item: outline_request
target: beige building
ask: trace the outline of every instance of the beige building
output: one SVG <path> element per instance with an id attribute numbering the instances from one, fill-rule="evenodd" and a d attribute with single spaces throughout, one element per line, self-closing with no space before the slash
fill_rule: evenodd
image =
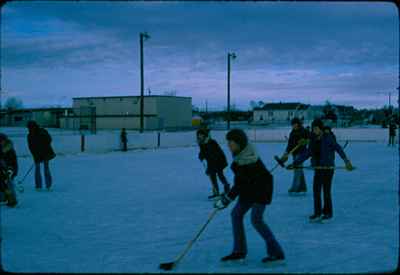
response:
<path id="1" fill-rule="evenodd" d="M 61 118 L 61 128 L 74 129 L 119 129 L 123 128 L 130 129 L 140 129 L 140 96 L 114 96 L 112 97 L 85 97 L 73 98 L 73 114 L 65 116 Z M 154 95 L 154 96 L 144 96 L 144 126 L 145 130 L 171 129 L 182 129 L 191 127 L 192 111 L 192 101 L 190 97 L 183 97 Z"/>

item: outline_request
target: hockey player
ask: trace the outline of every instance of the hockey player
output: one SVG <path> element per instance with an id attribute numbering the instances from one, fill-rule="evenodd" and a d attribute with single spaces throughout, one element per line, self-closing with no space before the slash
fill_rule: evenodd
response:
<path id="1" fill-rule="evenodd" d="M 233 261 L 243 259 L 247 256 L 247 246 L 243 221 L 245 215 L 251 208 L 251 221 L 254 227 L 264 240 L 266 244 L 267 256 L 261 261 L 266 263 L 284 260 L 284 252 L 270 229 L 264 221 L 263 216 L 266 206 L 271 203 L 273 190 L 273 178 L 270 172 L 266 168 L 256 152 L 253 146 L 249 144 L 245 132 L 239 129 L 233 129 L 227 133 L 226 137 L 231 152 L 234 158 L 231 168 L 234 174 L 234 184 L 230 192 L 224 195 L 215 203 L 215 207 L 219 209 L 224 209 L 239 195 L 238 201 L 231 213 L 234 244 L 232 253 L 222 258 L 221 261 Z"/>
<path id="2" fill-rule="evenodd" d="M 36 190 L 39 191 L 42 189 L 42 181 L 40 168 L 40 164 L 43 163 L 44 167 L 45 183 L 47 190 L 50 190 L 52 183 L 52 178 L 50 173 L 49 162 L 51 160 L 56 156 L 53 150 L 51 144 L 52 140 L 47 130 L 41 127 L 34 121 L 30 121 L 26 124 L 29 131 L 28 138 L 28 146 L 33 157 L 35 165 L 35 182 Z"/>
<path id="3" fill-rule="evenodd" d="M 197 141 L 199 145 L 200 149 L 199 156 L 200 161 L 206 160 L 207 164 L 206 174 L 210 177 L 212 185 L 213 190 L 213 194 L 208 197 L 210 199 L 214 199 L 220 195 L 219 190 L 217 178 L 217 175 L 224 187 L 224 192 L 228 194 L 230 187 L 228 181 L 224 175 L 223 171 L 228 165 L 225 155 L 221 148 L 216 141 L 210 138 L 208 129 L 199 129 L 197 132 Z"/>
<path id="4" fill-rule="evenodd" d="M 388 146 L 395 146 L 396 127 L 396 125 L 394 119 L 392 119 L 389 124 L 389 142 Z"/>
<path id="5" fill-rule="evenodd" d="M 7 206 L 11 207 L 15 207 L 17 204 L 17 200 L 14 183 L 13 181 L 16 176 L 18 172 L 18 166 L 16 153 L 13 147 L 11 140 L 4 134 L 0 133 L 0 194 L 2 201 L 7 201 Z"/>
<path id="6" fill-rule="evenodd" d="M 320 169 L 316 168 L 314 171 L 313 187 L 314 207 L 314 214 L 309 217 L 310 221 L 313 222 L 328 220 L 333 217 L 333 210 L 331 194 L 332 179 L 334 174 L 335 156 L 335 150 L 345 162 L 347 170 L 352 170 L 353 167 L 350 161 L 347 157 L 342 148 L 336 141 L 332 134 L 324 132 L 324 126 L 322 120 L 316 118 L 312 123 L 313 134 L 311 136 L 310 142 L 307 148 L 292 164 L 288 166 L 288 169 L 292 169 L 311 157 L 311 165 L 314 167 L 319 167 L 332 168 L 330 169 Z M 321 192 L 323 188 L 324 206 L 321 210 Z"/>
<path id="7" fill-rule="evenodd" d="M 296 117 L 292 119 L 291 123 L 292 127 L 292 131 L 290 133 L 288 143 L 284 154 L 281 159 L 284 163 L 288 160 L 289 156 L 289 152 L 293 150 L 296 146 L 304 140 L 309 140 L 309 134 L 305 128 L 304 128 L 300 119 Z M 289 194 L 296 194 L 305 193 L 307 190 L 303 169 L 299 168 L 294 170 L 294 175 L 292 185 L 290 189 L 288 190 Z M 306 149 L 306 145 L 301 146 L 292 153 L 293 159 L 294 160 L 299 157 L 302 152 Z"/>

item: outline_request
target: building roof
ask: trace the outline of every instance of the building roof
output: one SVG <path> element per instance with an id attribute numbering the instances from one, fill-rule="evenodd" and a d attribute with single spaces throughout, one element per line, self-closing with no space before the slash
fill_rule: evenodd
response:
<path id="1" fill-rule="evenodd" d="M 73 110 L 73 108 L 69 107 L 51 107 L 47 108 L 32 108 L 14 109 L 8 110 L 6 109 L 0 110 L 4 113 L 18 113 L 31 112 L 35 112 L 56 111 Z"/>
<path id="2" fill-rule="evenodd" d="M 99 99 L 116 98 L 140 98 L 140 96 L 97 96 L 93 97 L 74 97 L 73 100 L 78 99 Z M 190 98 L 191 100 L 191 97 L 178 96 L 164 95 L 144 95 L 144 97 L 154 97 L 171 98 Z"/>
<path id="3" fill-rule="evenodd" d="M 266 104 L 262 107 L 254 108 L 254 110 L 297 110 L 305 110 L 311 105 L 308 105 L 300 103 L 285 103 L 279 102 L 281 103 L 268 103 Z"/>

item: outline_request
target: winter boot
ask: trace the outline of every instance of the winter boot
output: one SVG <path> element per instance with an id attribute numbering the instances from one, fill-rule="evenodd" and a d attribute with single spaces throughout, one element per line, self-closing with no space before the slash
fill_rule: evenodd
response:
<path id="1" fill-rule="evenodd" d="M 245 253 L 231 253 L 231 254 L 226 256 L 222 258 L 221 259 L 222 262 L 233 261 L 245 259 L 246 255 Z"/>
<path id="2" fill-rule="evenodd" d="M 262 259 L 262 262 L 265 263 L 279 262 L 284 260 L 286 258 L 282 255 L 278 255 L 280 256 L 268 256 Z"/>
<path id="3" fill-rule="evenodd" d="M 313 215 L 309 217 L 309 221 L 312 223 L 319 222 L 321 222 L 322 218 L 321 215 L 313 214 L 315 215 Z"/>

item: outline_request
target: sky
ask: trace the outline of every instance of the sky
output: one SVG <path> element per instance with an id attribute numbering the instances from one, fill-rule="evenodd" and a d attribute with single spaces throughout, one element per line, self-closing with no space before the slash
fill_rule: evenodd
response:
<path id="1" fill-rule="evenodd" d="M 397 101 L 399 81 L 399 26 L 397 9 L 393 3 L 347 3 L 311 2 L 305 3 L 273 2 L 97 2 L 8 2 L 2 9 L 1 39 L 2 101 L 10 97 L 19 97 L 27 107 L 72 106 L 72 97 L 87 96 L 140 95 L 139 42 L 139 33 L 147 31 L 151 37 L 144 42 L 144 83 L 146 94 L 149 89 L 153 95 L 173 91 L 179 96 L 191 96 L 193 105 L 204 108 L 207 101 L 209 111 L 226 108 L 227 81 L 227 52 L 236 52 L 237 58 L 231 63 L 231 102 L 236 108 L 248 110 L 251 101 L 278 102 L 300 102 L 308 104 L 323 104 L 327 100 L 336 104 L 352 105 L 358 108 L 376 108 L 388 104 L 388 94 L 392 91 L 392 104 Z"/>

